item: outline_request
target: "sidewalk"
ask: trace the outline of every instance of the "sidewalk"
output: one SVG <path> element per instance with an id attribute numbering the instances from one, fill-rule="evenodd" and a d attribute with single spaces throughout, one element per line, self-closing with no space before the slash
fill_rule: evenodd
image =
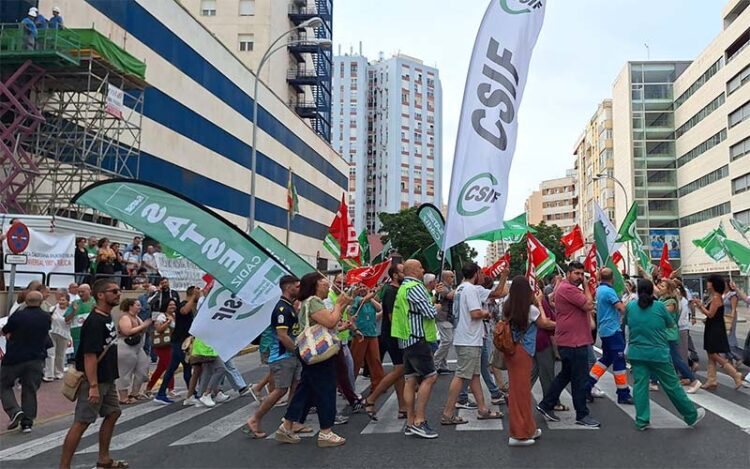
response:
<path id="1" fill-rule="evenodd" d="M 62 380 L 58 380 L 51 382 L 42 382 L 37 394 L 37 416 L 34 425 L 37 426 L 49 421 L 63 417 L 72 414 L 75 407 L 75 402 L 68 401 L 62 394 Z M 10 420 L 5 412 L 0 412 L 0 436 L 5 432 Z M 184 392 L 185 388 L 180 369 L 179 368 L 175 376 L 181 377 L 175 380 L 175 390 Z M 250 353 L 257 350 L 257 346 L 252 346 L 241 351 L 235 359 L 239 362 L 239 357 Z M 16 390 L 16 397 L 20 405 L 21 401 L 20 394 L 20 390 Z M 156 367 L 153 363 L 150 372 Z"/>

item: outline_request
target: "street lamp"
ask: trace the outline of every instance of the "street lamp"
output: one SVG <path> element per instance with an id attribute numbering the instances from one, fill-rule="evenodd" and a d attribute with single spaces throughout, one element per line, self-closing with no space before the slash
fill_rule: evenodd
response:
<path id="1" fill-rule="evenodd" d="M 256 191 L 256 176 L 257 154 L 256 148 L 257 130 L 257 122 L 258 104 L 257 100 L 258 90 L 258 85 L 260 81 L 260 73 L 263 66 L 272 54 L 290 45 L 304 43 L 328 48 L 332 46 L 332 40 L 324 38 L 297 39 L 284 44 L 278 44 L 284 37 L 294 32 L 308 28 L 314 28 L 324 25 L 323 20 L 318 17 L 313 17 L 303 22 L 277 37 L 268 47 L 264 53 L 255 71 L 255 79 L 252 96 L 253 102 L 253 110 L 252 121 L 253 127 L 251 141 L 252 148 L 251 159 L 251 186 L 249 214 L 247 224 L 247 230 L 248 234 L 254 229 L 255 221 Z"/>
<path id="2" fill-rule="evenodd" d="M 593 180 L 610 179 L 614 181 L 622 190 L 625 198 L 626 210 L 630 208 L 629 199 L 627 191 L 621 181 L 612 175 L 605 173 L 600 173 L 593 177 Z M 628 272 L 630 268 L 630 249 L 626 247 L 627 262 Z"/>

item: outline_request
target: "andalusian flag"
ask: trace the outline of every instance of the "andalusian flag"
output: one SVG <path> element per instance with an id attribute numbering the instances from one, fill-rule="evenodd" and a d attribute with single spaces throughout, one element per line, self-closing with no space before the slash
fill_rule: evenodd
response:
<path id="1" fill-rule="evenodd" d="M 638 207 L 637 202 L 633 202 L 619 230 L 616 242 L 620 242 L 631 241 L 639 237 L 636 230 L 636 222 L 638 211 Z"/>
<path id="2" fill-rule="evenodd" d="M 737 265 L 742 275 L 750 275 L 750 248 L 736 241 L 727 238 L 721 222 L 719 228 L 715 231 L 718 239 L 722 246 L 724 251 Z"/>
<path id="3" fill-rule="evenodd" d="M 358 240 L 360 247 L 362 265 L 370 265 L 370 246 L 368 238 L 368 233 L 366 228 L 358 235 Z"/>
<path id="4" fill-rule="evenodd" d="M 373 259 L 373 263 L 377 263 L 381 262 L 389 257 L 390 254 L 392 249 L 392 245 L 391 240 L 388 240 L 383 247 L 382 251 Z"/>
<path id="5" fill-rule="evenodd" d="M 503 227 L 500 229 L 473 236 L 467 240 L 483 240 L 491 242 L 499 241 L 501 240 L 512 244 L 520 242 L 526 234 L 527 232 L 536 233 L 536 230 L 530 227 L 527 222 L 527 213 L 522 213 L 522 214 L 512 219 L 503 221 Z"/>
<path id="6" fill-rule="evenodd" d="M 730 218 L 730 223 L 743 237 L 746 241 L 750 242 L 750 239 L 748 239 L 748 234 L 750 234 L 750 225 L 745 224 L 734 218 Z"/>
<path id="7" fill-rule="evenodd" d="M 624 291 L 624 280 L 620 272 L 612 259 L 612 254 L 619 249 L 621 243 L 616 243 L 617 233 L 613 224 L 598 204 L 595 203 L 594 237 L 597 253 L 597 263 L 599 267 L 607 267 L 611 268 L 614 274 L 614 279 L 613 286 L 619 295 Z"/>
<path id="8" fill-rule="evenodd" d="M 299 203 L 298 194 L 295 186 L 293 180 L 293 172 L 291 168 L 289 168 L 288 188 L 287 199 L 288 211 L 290 214 L 290 218 L 294 219 L 295 215 L 299 213 Z"/>
<path id="9" fill-rule="evenodd" d="M 527 237 L 527 249 L 529 262 L 533 267 L 536 275 L 540 278 L 544 278 L 555 270 L 556 260 L 554 253 L 547 248 L 532 234 L 528 232 Z"/>
<path id="10" fill-rule="evenodd" d="M 701 239 L 693 240 L 692 243 L 697 247 L 703 249 L 705 253 L 715 261 L 720 261 L 726 257 L 726 253 L 721 239 L 726 237 L 720 231 L 722 228 L 713 230 Z"/>

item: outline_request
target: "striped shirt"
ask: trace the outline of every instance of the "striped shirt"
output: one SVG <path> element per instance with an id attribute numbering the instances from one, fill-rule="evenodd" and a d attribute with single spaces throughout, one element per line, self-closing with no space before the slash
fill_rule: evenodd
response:
<path id="1" fill-rule="evenodd" d="M 411 277 L 406 277 L 403 282 L 405 284 L 411 281 L 419 282 L 419 284 L 407 291 L 407 299 L 409 306 L 408 318 L 410 325 L 411 333 L 411 337 L 406 340 L 399 339 L 399 348 L 404 349 L 415 344 L 424 338 L 425 334 L 423 326 L 423 318 L 434 319 L 437 315 L 437 311 L 432 302 L 429 294 L 421 281 Z"/>

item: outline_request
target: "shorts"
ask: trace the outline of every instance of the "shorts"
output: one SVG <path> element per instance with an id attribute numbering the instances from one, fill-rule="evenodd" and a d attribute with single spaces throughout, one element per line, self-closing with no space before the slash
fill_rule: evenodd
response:
<path id="1" fill-rule="evenodd" d="M 492 355 L 491 359 L 490 366 L 499 370 L 505 370 L 506 368 L 505 362 L 504 358 L 503 353 L 493 346 Z"/>
<path id="2" fill-rule="evenodd" d="M 423 379 L 437 374 L 433 358 L 433 354 L 429 343 L 422 339 L 420 341 L 404 349 L 403 350 L 404 373 L 406 378 L 415 377 Z"/>
<path id="3" fill-rule="evenodd" d="M 300 360 L 295 356 L 271 362 L 269 366 L 274 382 L 275 389 L 287 389 L 291 387 L 293 380 L 299 382 L 301 375 L 302 366 Z"/>
<path id="4" fill-rule="evenodd" d="M 260 354 L 260 359 L 262 364 L 268 364 L 268 360 L 270 355 L 270 351 L 261 351 Z"/>
<path id="5" fill-rule="evenodd" d="M 464 379 L 472 379 L 474 375 L 481 375 L 481 362 L 482 346 L 455 346 L 457 357 L 457 367 L 455 372 L 455 376 Z"/>
<path id="6" fill-rule="evenodd" d="M 383 347 L 382 351 L 384 355 L 387 351 L 393 365 L 403 365 L 404 361 L 403 356 L 403 351 L 399 348 L 397 339 L 392 337 L 381 336 L 381 346 Z"/>
<path id="7" fill-rule="evenodd" d="M 95 422 L 98 416 L 105 417 L 116 412 L 120 412 L 120 406 L 117 392 L 116 391 L 115 383 L 98 383 L 100 396 L 99 402 L 95 405 L 90 403 L 88 397 L 90 388 L 88 381 L 84 380 L 80 386 L 75 410 L 74 421 L 89 424 Z"/>

